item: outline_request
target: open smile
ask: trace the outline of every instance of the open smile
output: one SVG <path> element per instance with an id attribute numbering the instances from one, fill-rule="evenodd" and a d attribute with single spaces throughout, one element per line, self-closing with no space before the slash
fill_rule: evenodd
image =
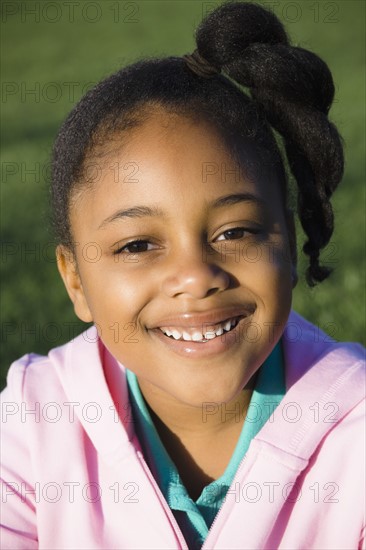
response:
<path id="1" fill-rule="evenodd" d="M 245 332 L 246 325 L 250 324 L 256 307 L 243 309 L 239 313 L 239 307 L 230 312 L 235 314 L 231 316 L 229 311 L 210 314 L 196 315 L 185 315 L 168 319 L 157 326 L 153 328 L 149 329 L 149 333 L 169 350 L 179 355 L 191 358 L 204 358 L 210 356 L 214 356 L 228 351 L 232 351 L 242 343 Z"/>

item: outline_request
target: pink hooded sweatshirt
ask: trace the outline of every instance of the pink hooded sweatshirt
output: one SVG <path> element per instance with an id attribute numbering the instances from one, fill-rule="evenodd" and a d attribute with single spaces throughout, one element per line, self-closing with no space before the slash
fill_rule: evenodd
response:
<path id="1" fill-rule="evenodd" d="M 13 363 L 8 373 L 8 386 L 2 393 L 2 480 L 1 549 L 188 549 L 187 545 L 175 519 L 145 461 L 131 421 L 124 367 L 113 358 L 103 345 L 94 327 L 67 344 L 51 351 L 47 357 L 30 354 Z M 364 503 L 365 495 L 365 403 L 364 348 L 357 344 L 336 342 L 292 311 L 283 338 L 287 393 L 268 421 L 252 441 L 204 543 L 202 549 L 343 549 L 348 550 L 363 548 L 365 533 Z"/>

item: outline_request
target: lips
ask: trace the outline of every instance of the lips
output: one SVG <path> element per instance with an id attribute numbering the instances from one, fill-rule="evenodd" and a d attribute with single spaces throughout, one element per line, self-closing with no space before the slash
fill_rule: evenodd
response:
<path id="1" fill-rule="evenodd" d="M 200 343 L 215 339 L 220 336 L 235 329 L 239 322 L 244 318 L 251 316 L 255 310 L 255 305 L 251 304 L 243 306 L 238 306 L 218 309 L 214 309 L 207 311 L 183 313 L 182 314 L 164 318 L 157 322 L 149 329 L 161 334 L 164 338 L 168 338 L 172 341 L 196 342 Z"/>
<path id="2" fill-rule="evenodd" d="M 230 307 L 196 312 L 182 313 L 173 317 L 165 317 L 146 328 L 157 343 L 168 351 L 191 361 L 197 361 L 200 366 L 202 361 L 226 357 L 239 352 L 244 342 L 242 335 L 252 320 L 252 316 L 256 309 L 256 305 L 250 305 Z"/>

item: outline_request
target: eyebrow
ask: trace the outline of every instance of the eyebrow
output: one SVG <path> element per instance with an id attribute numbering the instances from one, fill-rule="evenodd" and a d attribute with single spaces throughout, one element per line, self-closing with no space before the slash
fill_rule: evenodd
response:
<path id="1" fill-rule="evenodd" d="M 128 218 L 157 217 L 164 217 L 164 212 L 157 206 L 152 207 L 142 206 L 135 206 L 130 208 L 122 210 L 118 210 L 101 222 L 98 229 L 103 229 L 106 225 L 119 219 Z M 266 206 L 266 201 L 251 193 L 240 193 L 238 194 L 232 194 L 221 197 L 213 201 L 210 205 L 213 208 L 220 208 L 245 202 L 253 202 L 261 207 Z"/>
<path id="2" fill-rule="evenodd" d="M 261 207 L 267 206 L 266 201 L 259 197 L 251 193 L 239 193 L 237 194 L 232 194 L 218 198 L 210 204 L 211 207 L 216 208 L 221 208 L 226 206 L 238 204 L 244 202 L 252 202 L 256 204 Z"/>
<path id="3" fill-rule="evenodd" d="M 102 229 L 104 227 L 108 224 L 119 219 L 128 218 L 154 217 L 165 215 L 159 207 L 136 206 L 126 209 L 117 211 L 107 218 L 99 225 L 98 229 Z"/>

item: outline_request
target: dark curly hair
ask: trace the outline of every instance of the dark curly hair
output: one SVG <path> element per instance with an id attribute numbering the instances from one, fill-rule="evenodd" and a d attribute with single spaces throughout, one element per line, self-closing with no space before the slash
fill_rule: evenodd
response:
<path id="1" fill-rule="evenodd" d="M 207 15 L 196 31 L 197 53 L 214 69 L 209 76 L 193 72 L 183 57 L 146 58 L 124 68 L 101 82 L 84 96 L 71 112 L 62 126 L 54 145 L 51 195 L 54 228 L 59 242 L 72 249 L 73 243 L 69 218 L 70 201 L 75 191 L 88 184 L 85 174 L 88 160 L 107 148 L 113 136 L 122 135 L 147 120 L 156 106 L 169 112 L 197 119 L 201 118 L 211 122 L 225 141 L 229 151 L 240 161 L 240 151 L 244 145 L 250 143 L 278 179 L 286 201 L 288 185 L 283 161 L 274 132 L 281 136 L 289 167 L 297 183 L 297 212 L 307 238 L 302 250 L 310 257 L 305 279 L 311 287 L 328 277 L 331 271 L 328 267 L 319 265 L 319 251 L 329 243 L 334 228 L 333 211 L 330 198 L 343 175 L 343 150 L 341 138 L 327 116 L 334 97 L 334 86 L 332 76 L 326 64 L 315 54 L 299 47 L 291 46 L 282 24 L 273 13 L 254 3 L 228 1 Z"/>

